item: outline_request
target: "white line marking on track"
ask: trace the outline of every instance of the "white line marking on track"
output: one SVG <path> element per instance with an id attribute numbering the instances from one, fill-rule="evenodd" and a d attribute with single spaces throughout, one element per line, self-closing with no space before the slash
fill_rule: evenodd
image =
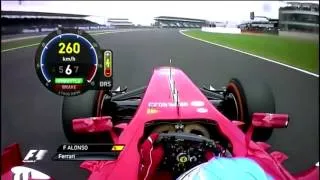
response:
<path id="1" fill-rule="evenodd" d="M 204 42 L 221 47 L 238 52 L 251 56 L 261 59 L 284 66 L 288 68 L 289 68 L 305 73 L 313 76 L 319 78 L 319 75 L 305 70 L 301 69 L 285 64 L 263 57 L 246 52 L 222 45 L 218 44 L 205 40 L 199 38 L 193 37 L 182 32 L 189 30 L 179 30 L 179 33 L 190 38 Z"/>
<path id="2" fill-rule="evenodd" d="M 28 47 L 39 45 L 41 43 L 34 43 L 36 44 L 31 44 L 23 46 L 15 47 L 16 48 L 11 48 L 3 50 L 1 50 L 1 53 L 15 50 Z"/>
<path id="3" fill-rule="evenodd" d="M 5 39 L 1 40 L 1 43 L 4 43 L 9 42 L 22 40 L 31 39 L 42 37 L 44 37 L 48 35 L 49 34 L 44 34 L 42 35 L 38 35 L 28 36 L 15 38 Z M 99 31 L 95 33 L 95 31 L 88 31 L 86 32 L 92 35 L 99 34 L 103 34 L 108 32 L 112 33 L 117 32 L 124 32 L 135 31 L 133 30 L 124 30 L 114 31 L 107 30 L 103 31 Z M 49 31 L 48 33 L 50 33 Z"/>
<path id="4" fill-rule="evenodd" d="M 117 33 L 124 32 L 139 31 L 137 30 L 122 30 L 118 31 L 110 31 L 104 32 L 92 33 L 89 35 L 93 36 L 105 34 L 112 34 Z M 35 46 L 41 44 L 39 43 L 35 43 L 33 44 L 32 44 L 21 46 L 16 47 L 2 50 L 1 49 L 1 53 L 15 50 L 24 48 L 29 47 Z M 47 36 L 48 35 L 38 35 L 40 36 L 36 36 L 24 37 L 20 38 L 10 39 L 12 41 L 18 40 L 22 40 L 35 38 Z M 6 42 L 11 42 L 9 41 L 5 41 Z M 2 44 L 4 41 L 1 42 Z"/>
<path id="5" fill-rule="evenodd" d="M 40 35 L 30 36 L 15 38 L 1 40 L 1 43 L 11 42 L 14 41 L 23 40 L 36 38 L 43 37 L 47 36 L 47 34 L 43 35 Z"/>

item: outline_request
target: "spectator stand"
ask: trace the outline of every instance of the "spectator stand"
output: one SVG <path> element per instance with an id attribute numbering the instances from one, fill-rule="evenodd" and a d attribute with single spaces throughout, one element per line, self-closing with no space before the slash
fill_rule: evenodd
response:
<path id="1" fill-rule="evenodd" d="M 238 28 L 240 28 L 242 33 L 259 33 L 274 34 L 278 34 L 278 19 L 271 19 L 266 17 L 262 17 L 256 16 L 255 19 L 245 22 L 242 23 L 238 25 Z"/>
<path id="2" fill-rule="evenodd" d="M 279 25 L 280 31 L 296 32 L 313 33 L 318 34 L 319 32 L 319 4 L 315 3 L 310 3 L 292 2 L 288 2 L 286 7 L 281 7 L 279 10 Z"/>
<path id="3" fill-rule="evenodd" d="M 154 18 L 155 22 L 155 26 L 159 28 L 200 28 L 204 26 L 214 26 L 214 24 L 209 24 L 211 23 L 207 21 L 202 19 L 183 18 L 181 17 L 162 16 L 161 16 Z"/>
<path id="4" fill-rule="evenodd" d="M 109 18 L 107 21 L 107 25 L 109 28 L 116 29 L 131 28 L 135 27 L 134 26 L 134 25 L 131 21 L 130 22 L 128 18 Z"/>
<path id="5" fill-rule="evenodd" d="M 101 25 L 91 21 L 84 19 L 90 16 L 88 15 L 65 14 L 59 13 L 35 12 L 11 11 L 1 11 L 1 20 L 2 24 L 1 29 L 2 34 L 6 35 L 7 34 L 33 33 L 53 31 L 59 26 L 67 28 L 77 28 L 87 30 L 101 29 L 105 29 L 106 27 L 105 25 Z"/>

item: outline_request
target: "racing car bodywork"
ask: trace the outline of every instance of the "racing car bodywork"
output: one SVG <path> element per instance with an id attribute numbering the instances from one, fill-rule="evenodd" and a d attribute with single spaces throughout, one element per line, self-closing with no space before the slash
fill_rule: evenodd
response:
<path id="1" fill-rule="evenodd" d="M 100 142 L 111 141 L 125 146 L 115 161 L 84 161 L 81 166 L 91 172 L 89 179 L 94 180 L 108 179 L 112 180 L 125 179 L 138 180 L 141 166 L 141 155 L 139 151 L 142 141 L 148 138 L 153 133 L 158 133 L 160 137 L 156 143 L 164 143 L 165 155 L 160 169 L 152 179 L 171 179 L 199 164 L 207 161 L 204 153 L 213 149 L 213 156 L 234 157 L 244 157 L 252 159 L 260 165 L 264 171 L 276 179 L 303 179 L 310 180 L 319 178 L 319 169 L 316 165 L 308 170 L 299 174 L 292 174 L 285 169 L 282 163 L 288 157 L 280 152 L 268 152 L 269 145 L 252 139 L 254 134 L 269 133 L 269 129 L 276 128 L 283 128 L 288 126 L 289 118 L 287 114 L 275 114 L 272 96 L 267 96 L 266 101 L 260 102 L 259 94 L 267 94 L 264 89 L 258 92 L 251 98 L 243 90 L 238 81 L 232 80 L 225 89 L 219 90 L 211 89 L 199 89 L 180 69 L 168 67 L 162 67 L 154 70 L 148 86 L 131 92 L 99 92 L 92 97 L 91 101 L 87 99 L 82 101 L 88 103 L 94 102 L 89 112 L 79 112 L 80 101 L 76 98 L 69 98 L 64 100 L 63 115 L 64 130 L 69 141 L 90 143 L 93 138 L 98 138 Z M 179 155 L 188 152 L 184 167 L 180 169 Z M 268 107 L 266 108 L 253 108 L 252 103 L 254 98 L 258 99 L 255 107 Z M 165 174 L 162 170 L 170 173 Z M 100 138 L 106 136 L 106 139 Z M 111 94 L 119 94 L 114 96 Z"/>
<path id="2" fill-rule="evenodd" d="M 246 123 L 244 110 L 235 103 L 237 113 L 231 115 L 224 106 L 232 107 L 225 102 L 228 100 L 220 100 L 227 97 L 221 90 L 213 90 L 209 99 L 210 91 L 206 91 L 206 96 L 180 69 L 167 67 L 162 67 L 155 70 L 147 87 L 133 114 L 132 120 L 126 122 L 118 121 L 112 117 L 94 117 L 97 119 L 89 118 L 78 118 L 73 120 L 73 130 L 80 131 L 88 133 L 104 131 L 110 133 L 114 143 L 126 145 L 124 149 L 120 154 L 117 160 L 106 162 L 101 162 L 88 161 L 83 163 L 82 167 L 89 169 L 92 173 L 89 179 L 95 180 L 100 179 L 138 179 L 138 172 L 141 165 L 141 156 L 139 153 L 140 142 L 154 132 L 162 134 L 162 138 L 169 137 L 175 139 L 170 145 L 177 149 L 181 148 L 177 142 L 179 139 L 190 140 L 195 144 L 200 141 L 206 142 L 205 139 L 200 140 L 190 134 L 200 135 L 205 138 L 214 140 L 223 146 L 223 151 L 227 151 L 231 152 L 228 157 L 247 157 L 253 159 L 269 174 L 276 179 L 300 179 L 302 175 L 298 176 L 291 175 L 281 164 L 288 157 L 280 152 L 267 153 L 269 145 L 263 142 L 255 142 L 251 140 L 254 133 L 254 129 L 279 128 L 287 127 L 289 120 L 288 115 L 284 114 L 269 114 L 269 112 L 259 112 L 253 113 L 250 117 L 252 120 L 246 128 L 241 128 Z M 318 167 L 314 167 L 309 173 L 303 175 L 303 179 L 314 179 L 318 177 Z M 128 100 L 133 99 L 141 92 L 136 91 L 130 95 L 124 94 L 122 98 L 114 99 L 113 102 Z M 234 96 L 230 99 L 246 100 L 237 98 L 242 92 L 232 91 Z M 173 161 L 168 161 L 164 164 L 169 164 L 173 169 L 178 168 Z M 170 178 L 159 173 L 151 179 L 161 178 Z M 191 145 L 194 150 L 200 147 Z M 167 155 L 174 151 L 167 150 Z M 134 99 L 130 104 L 135 107 L 134 103 Z M 190 166 L 189 168 L 201 162 L 200 161 Z M 117 135 L 117 129 L 121 129 Z M 192 157 L 192 153 L 187 156 Z M 171 157 L 175 162 L 175 157 Z M 170 172 L 170 174 L 175 174 L 175 172 Z M 229 119 L 226 115 L 233 118 Z M 190 149 L 186 150 L 191 153 Z M 163 168 L 167 170 L 171 168 Z"/>

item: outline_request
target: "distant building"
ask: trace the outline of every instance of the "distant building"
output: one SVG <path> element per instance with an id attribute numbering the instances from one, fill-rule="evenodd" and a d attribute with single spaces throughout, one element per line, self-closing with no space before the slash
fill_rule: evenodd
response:
<path id="1" fill-rule="evenodd" d="M 268 33 L 277 34 L 278 32 L 278 26 L 279 20 L 277 19 L 272 19 L 264 17 L 266 18 L 262 19 L 258 19 L 256 18 L 253 20 L 249 20 L 251 21 L 244 22 L 238 25 L 238 28 L 240 28 L 242 32 L 246 32 L 263 33 Z"/>
<path id="2" fill-rule="evenodd" d="M 222 22 L 216 21 L 218 22 L 213 22 L 213 25 L 214 23 L 216 27 L 226 27 L 227 26 L 227 22 Z"/>
<path id="3" fill-rule="evenodd" d="M 155 26 L 163 28 L 199 28 L 209 23 L 206 20 L 200 19 L 183 18 L 179 17 L 161 16 L 160 16 L 154 18 L 155 22 Z"/>
<path id="4" fill-rule="evenodd" d="M 286 4 L 288 5 L 279 9 L 279 27 L 281 31 L 305 32 L 310 33 L 319 33 L 319 4 L 315 3 L 292 2 Z"/>
<path id="5" fill-rule="evenodd" d="M 107 21 L 107 26 L 109 26 L 115 28 L 129 28 L 134 27 L 134 24 L 133 23 L 128 20 L 130 19 L 124 18 L 109 18 Z"/>

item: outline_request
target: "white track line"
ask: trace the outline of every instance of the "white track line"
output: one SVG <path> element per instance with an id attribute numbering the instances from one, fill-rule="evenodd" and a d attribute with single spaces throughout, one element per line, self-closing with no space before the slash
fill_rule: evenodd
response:
<path id="1" fill-rule="evenodd" d="M 41 35 L 27 36 L 23 37 L 13 38 L 1 40 L 1 43 L 11 42 L 16 41 L 29 39 L 33 39 L 47 36 L 49 34 L 45 34 Z M 95 33 L 91 34 L 91 35 L 104 33 L 107 32 L 113 32 L 111 31 L 102 31 Z M 90 32 L 89 33 L 90 35 Z"/>
<path id="2" fill-rule="evenodd" d="M 15 50 L 25 48 L 39 45 L 41 43 L 35 43 L 33 44 L 32 44 L 21 46 L 16 47 L 3 50 L 1 50 L 1 53 Z M 123 30 L 119 31 L 114 31 L 100 32 L 89 34 L 92 36 L 94 36 L 104 34 L 110 34 L 124 32 L 136 31 L 134 30 Z M 41 35 L 37 36 L 33 36 L 21 38 L 10 39 L 13 40 L 19 40 L 30 39 L 39 37 L 48 36 L 46 35 Z M 9 42 L 8 40 L 7 42 Z M 3 44 L 3 41 L 2 42 Z"/>
<path id="3" fill-rule="evenodd" d="M 1 43 L 3 43 L 15 41 L 29 39 L 37 38 L 42 37 L 48 36 L 46 35 L 37 35 L 33 36 L 29 36 L 16 38 L 14 38 L 1 40 Z"/>
<path id="4" fill-rule="evenodd" d="M 126 32 L 135 31 L 140 31 L 138 30 L 142 31 L 143 29 L 129 29 L 125 30 L 111 30 L 95 31 L 85 31 L 91 35 L 99 34 L 110 33 Z M 3 43 L 15 41 L 21 40 L 30 39 L 36 38 L 43 37 L 47 36 L 47 34 L 42 34 L 44 35 L 40 35 L 28 36 L 15 38 L 5 39 L 1 40 L 1 43 Z"/>
<path id="5" fill-rule="evenodd" d="M 36 44 L 31 44 L 17 47 L 13 48 L 6 49 L 1 51 L 1 53 L 15 50 L 28 47 L 39 45 L 41 43 L 34 43 Z"/>
<path id="6" fill-rule="evenodd" d="M 251 56 L 268 61 L 274 63 L 284 66 L 288 68 L 289 68 L 305 73 L 313 76 L 319 78 L 319 75 L 311 72 L 294 67 L 289 65 L 278 62 L 274 60 L 273 60 L 263 57 L 246 52 L 222 45 L 218 44 L 208 41 L 204 40 L 199 38 L 193 37 L 182 32 L 186 31 L 188 30 L 179 30 L 179 33 L 190 38 L 204 42 L 217 46 L 221 47 L 238 52 Z"/>
<path id="7" fill-rule="evenodd" d="M 28 36 L 24 37 L 14 38 L 1 40 L 1 44 L 2 43 L 17 41 L 21 40 L 32 39 L 42 37 L 44 37 L 48 35 L 49 34 L 46 34 L 42 35 Z M 105 33 L 110 32 L 115 32 L 113 31 L 101 31 L 94 33 L 93 32 L 94 31 L 88 32 L 88 33 L 92 35 Z M 121 32 L 123 32 L 122 30 Z"/>

